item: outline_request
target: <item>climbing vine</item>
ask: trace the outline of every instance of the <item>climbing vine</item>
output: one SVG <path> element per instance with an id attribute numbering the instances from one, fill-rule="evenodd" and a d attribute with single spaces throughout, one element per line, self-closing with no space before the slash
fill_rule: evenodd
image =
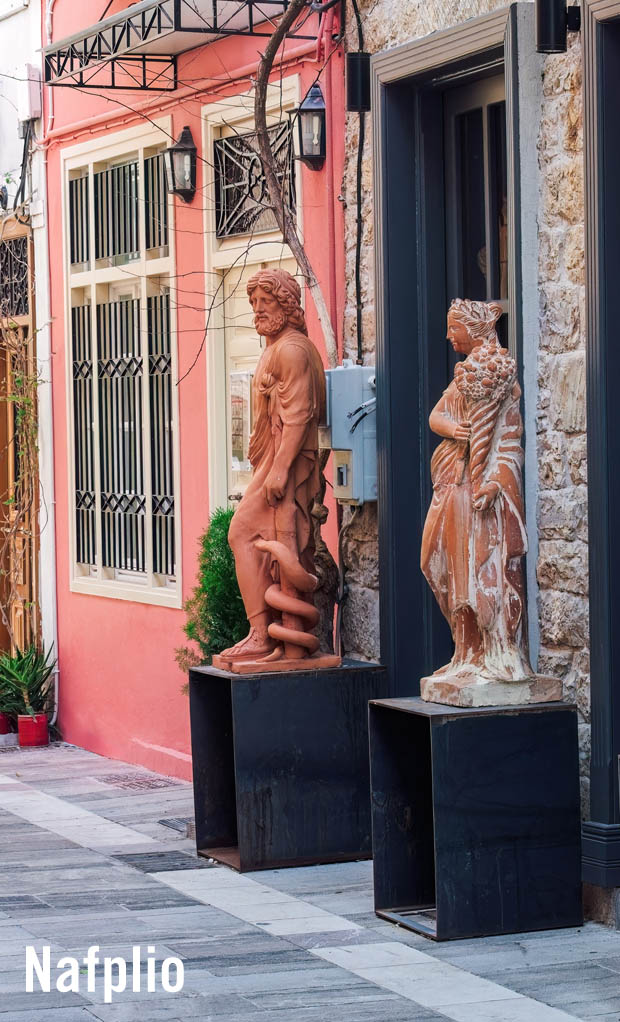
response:
<path id="1" fill-rule="evenodd" d="M 0 290 L 0 496 L 0 620 L 9 637 L 13 649 L 24 648 L 39 639 L 39 611 L 34 595 L 33 576 L 37 538 L 38 468 L 38 429 L 37 404 L 40 379 L 34 352 L 34 339 L 29 315 L 30 303 L 30 283 L 28 279 L 27 248 L 15 250 L 12 269 L 13 281 L 3 279 Z M 10 314 L 19 301 L 18 315 Z"/>

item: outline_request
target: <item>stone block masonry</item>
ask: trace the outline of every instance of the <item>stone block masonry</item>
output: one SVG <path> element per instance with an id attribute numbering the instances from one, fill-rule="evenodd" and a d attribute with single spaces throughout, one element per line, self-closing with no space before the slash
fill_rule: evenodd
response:
<path id="1" fill-rule="evenodd" d="M 539 311 L 537 416 L 536 427 L 538 479 L 526 481 L 538 489 L 537 521 L 539 545 L 537 571 L 539 591 L 538 606 L 530 604 L 529 615 L 538 613 L 540 638 L 538 670 L 562 678 L 565 697 L 575 699 L 579 708 L 583 811 L 587 816 L 589 800 L 589 667 L 587 525 L 587 468 L 585 434 L 585 330 L 583 154 L 580 36 L 570 34 L 568 53 L 544 58 L 543 99 L 539 132 L 538 251 L 530 254 L 538 262 L 540 306 Z M 377 542 L 376 508 L 364 507 L 349 530 L 344 546 L 349 596 L 344 618 L 344 643 L 349 655 L 362 658 L 379 657 Z M 413 0 L 360 0 L 366 50 L 373 53 L 460 23 L 503 6 L 492 0 L 446 0 L 427 5 Z M 344 324 L 344 355 L 356 358 L 355 240 L 358 115 L 347 115 L 346 159 L 342 195 L 345 205 L 345 230 L 347 291 Z M 362 179 L 363 197 L 363 230 L 361 271 L 365 362 L 375 362 L 375 308 L 373 247 L 372 134 L 371 115 L 367 115 Z M 354 19 L 347 26 L 347 46 L 352 50 L 358 49 Z"/>

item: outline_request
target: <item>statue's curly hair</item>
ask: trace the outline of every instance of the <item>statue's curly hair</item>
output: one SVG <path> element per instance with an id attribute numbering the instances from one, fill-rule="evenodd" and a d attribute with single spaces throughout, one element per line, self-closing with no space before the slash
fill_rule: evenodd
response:
<path id="1" fill-rule="evenodd" d="M 495 302 L 485 302 L 466 299 L 454 299 L 450 305 L 448 313 L 467 328 L 473 338 L 491 341 L 497 341 L 496 324 L 503 313 L 502 305 Z"/>
<path id="2" fill-rule="evenodd" d="M 247 285 L 247 294 L 251 297 L 255 289 L 260 286 L 267 292 L 274 296 L 282 308 L 287 317 L 288 324 L 306 335 L 308 334 L 304 313 L 301 303 L 301 289 L 299 283 L 288 271 L 281 269 L 262 269 L 251 277 Z"/>

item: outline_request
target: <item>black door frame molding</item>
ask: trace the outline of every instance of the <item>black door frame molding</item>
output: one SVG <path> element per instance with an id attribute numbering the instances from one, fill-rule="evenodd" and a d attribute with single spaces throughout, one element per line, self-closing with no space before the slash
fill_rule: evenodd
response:
<path id="1" fill-rule="evenodd" d="M 603 887 L 620 887 L 620 806 L 618 784 L 620 745 L 620 687 L 617 674 L 620 652 L 620 535 L 617 526 L 617 502 L 620 498 L 620 482 L 617 464 L 620 457 L 620 408 L 615 390 L 620 369 L 620 348 L 614 316 L 620 259 L 620 198 L 617 181 L 617 160 L 620 153 L 620 130 L 616 114 L 618 88 L 610 95 L 609 85 L 620 82 L 620 0 L 583 0 L 584 126 L 585 196 L 587 419 L 591 717 L 591 818 L 583 827 L 584 880 Z"/>
<path id="2" fill-rule="evenodd" d="M 522 258 L 522 250 L 532 252 L 537 244 L 535 212 L 522 217 L 521 193 L 538 192 L 532 176 L 538 173 L 535 146 L 520 144 L 519 107 L 524 96 L 529 120 L 541 88 L 540 59 L 535 53 L 532 3 L 516 3 L 489 14 L 378 54 L 371 59 L 375 220 L 375 286 L 377 321 L 377 382 L 381 659 L 387 667 L 392 695 L 418 695 L 420 676 L 439 665 L 432 663 L 434 613 L 430 591 L 419 569 L 419 544 L 410 541 L 411 533 L 419 539 L 431 494 L 428 472 L 429 437 L 426 422 L 430 399 L 439 397 L 429 385 L 428 344 L 430 315 L 428 294 L 440 262 L 436 242 L 430 245 L 425 218 L 433 216 L 433 199 L 420 179 L 426 143 L 417 97 L 423 84 L 452 72 L 459 74 L 481 68 L 505 69 L 508 179 L 508 219 L 510 346 L 523 368 L 525 336 L 536 347 L 538 298 L 536 260 Z M 528 293 L 533 294 L 536 320 L 524 324 L 523 285 L 529 273 Z M 530 401 L 536 402 L 536 371 L 534 359 Z M 535 513 L 535 493 L 529 509 Z M 532 316 L 531 301 L 525 315 Z M 530 457 L 537 461 L 533 444 Z M 436 343 L 445 343 L 441 332 Z"/>

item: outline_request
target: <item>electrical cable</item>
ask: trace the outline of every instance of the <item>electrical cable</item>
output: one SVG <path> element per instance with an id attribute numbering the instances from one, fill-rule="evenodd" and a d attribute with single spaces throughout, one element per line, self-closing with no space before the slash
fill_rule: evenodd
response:
<path id="1" fill-rule="evenodd" d="M 356 204 L 357 208 L 356 223 L 356 245 L 355 268 L 357 358 L 357 364 L 363 364 L 363 327 L 362 318 L 363 310 L 361 276 L 361 256 L 363 229 L 362 206 L 362 181 L 363 159 L 365 140 L 365 111 L 359 111 L 359 130 L 356 175 Z M 352 0 L 353 9 L 358 31 L 358 46 L 359 52 L 364 52 L 364 39 L 362 21 L 357 0 Z"/>
<path id="2" fill-rule="evenodd" d="M 355 506 L 351 516 L 348 521 L 341 526 L 338 536 L 338 565 L 339 581 L 337 597 L 336 601 L 337 607 L 335 629 L 335 651 L 338 656 L 342 657 L 343 653 L 342 646 L 342 609 L 348 593 L 348 589 L 345 583 L 345 579 L 344 562 L 342 548 L 342 541 L 344 536 L 358 516 L 359 506 Z"/>
<path id="3" fill-rule="evenodd" d="M 25 190 L 30 148 L 30 142 L 32 131 L 32 121 L 27 121 L 24 136 L 24 143 L 20 179 L 15 195 L 13 205 L 13 210 L 16 210 L 18 206 L 25 201 Z"/>

